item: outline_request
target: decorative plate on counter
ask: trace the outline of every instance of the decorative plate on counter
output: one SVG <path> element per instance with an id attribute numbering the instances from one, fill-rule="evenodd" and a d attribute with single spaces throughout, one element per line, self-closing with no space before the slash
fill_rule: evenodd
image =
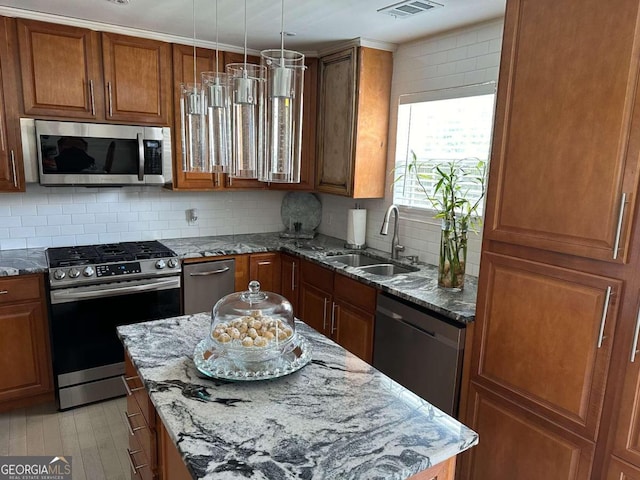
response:
<path id="1" fill-rule="evenodd" d="M 201 340 L 196 347 L 194 353 L 194 362 L 197 369 L 203 374 L 212 378 L 239 381 L 251 381 L 278 378 L 292 373 L 304 367 L 311 359 L 311 348 L 307 340 L 302 336 L 296 333 L 293 339 L 284 346 L 282 352 L 277 356 L 268 360 L 260 361 L 243 360 L 229 355 L 227 351 L 220 349 L 208 338 Z"/>
<path id="2" fill-rule="evenodd" d="M 322 209 L 320 201 L 313 193 L 305 192 L 288 192 L 283 198 L 281 206 L 281 216 L 283 224 L 289 233 L 295 231 L 306 233 L 313 232 L 320 225 L 322 217 Z M 295 229 L 297 223 L 299 228 Z"/>

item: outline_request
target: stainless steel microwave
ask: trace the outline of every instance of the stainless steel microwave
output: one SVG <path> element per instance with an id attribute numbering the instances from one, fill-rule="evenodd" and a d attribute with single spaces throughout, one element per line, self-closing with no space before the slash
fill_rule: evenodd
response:
<path id="1" fill-rule="evenodd" d="M 170 128 L 163 127 L 136 126 L 35 120 L 35 134 L 39 183 L 43 185 L 119 186 L 126 185 L 161 185 L 172 181 L 171 139 Z"/>

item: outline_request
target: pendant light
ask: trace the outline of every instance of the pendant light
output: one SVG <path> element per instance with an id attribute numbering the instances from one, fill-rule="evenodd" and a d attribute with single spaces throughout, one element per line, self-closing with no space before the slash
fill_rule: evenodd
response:
<path id="1" fill-rule="evenodd" d="M 261 51 L 262 65 L 266 68 L 267 76 L 267 95 L 265 112 L 266 136 L 266 153 L 259 167 L 259 180 L 267 182 L 286 183 L 299 183 L 300 179 L 304 70 L 304 54 L 284 49 L 284 0 L 282 0 L 281 35 L 281 48 Z"/>
<path id="2" fill-rule="evenodd" d="M 231 123 L 230 88 L 229 75 L 219 71 L 218 17 L 218 0 L 216 0 L 215 5 L 216 21 L 215 19 L 216 38 L 215 71 L 202 73 L 202 84 L 204 95 L 204 107 L 202 112 L 203 122 L 207 126 L 206 139 L 209 171 L 215 173 L 228 173 L 231 159 Z"/>
<path id="3" fill-rule="evenodd" d="M 192 1 L 193 35 L 193 83 L 180 83 L 180 99 L 182 162 L 183 172 L 204 172 L 209 171 L 209 163 L 206 156 L 206 133 L 203 115 L 204 107 L 201 85 L 196 80 L 196 38 L 195 15 L 195 0 Z"/>
<path id="4" fill-rule="evenodd" d="M 244 62 L 227 64 L 227 73 L 231 76 L 232 88 L 232 163 L 231 178 L 257 178 L 258 168 L 262 161 L 264 153 L 264 99 L 265 67 L 247 63 L 247 0 L 244 4 Z"/>

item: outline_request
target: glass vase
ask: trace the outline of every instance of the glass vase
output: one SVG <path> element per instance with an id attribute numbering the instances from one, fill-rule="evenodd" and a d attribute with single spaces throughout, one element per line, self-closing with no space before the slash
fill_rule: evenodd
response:
<path id="1" fill-rule="evenodd" d="M 465 225 L 455 219 L 442 219 L 441 239 L 439 255 L 438 278 L 438 287 L 461 291 L 464 286 L 467 251 L 467 229 Z"/>

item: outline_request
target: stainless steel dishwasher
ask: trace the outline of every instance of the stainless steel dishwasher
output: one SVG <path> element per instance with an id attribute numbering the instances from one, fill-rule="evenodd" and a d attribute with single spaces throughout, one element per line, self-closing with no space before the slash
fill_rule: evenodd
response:
<path id="1" fill-rule="evenodd" d="M 378 294 L 373 359 L 373 366 L 391 378 L 448 414 L 453 416 L 457 416 L 461 378 L 465 336 L 465 329 L 463 325 L 458 326 L 433 312 L 411 305 L 401 300 L 382 294 Z"/>
<path id="2" fill-rule="evenodd" d="M 203 312 L 211 312 L 213 306 L 219 299 L 235 290 L 235 260 L 231 259 L 227 260 L 223 260 L 183 265 L 183 308 L 184 314 L 191 314 Z"/>

